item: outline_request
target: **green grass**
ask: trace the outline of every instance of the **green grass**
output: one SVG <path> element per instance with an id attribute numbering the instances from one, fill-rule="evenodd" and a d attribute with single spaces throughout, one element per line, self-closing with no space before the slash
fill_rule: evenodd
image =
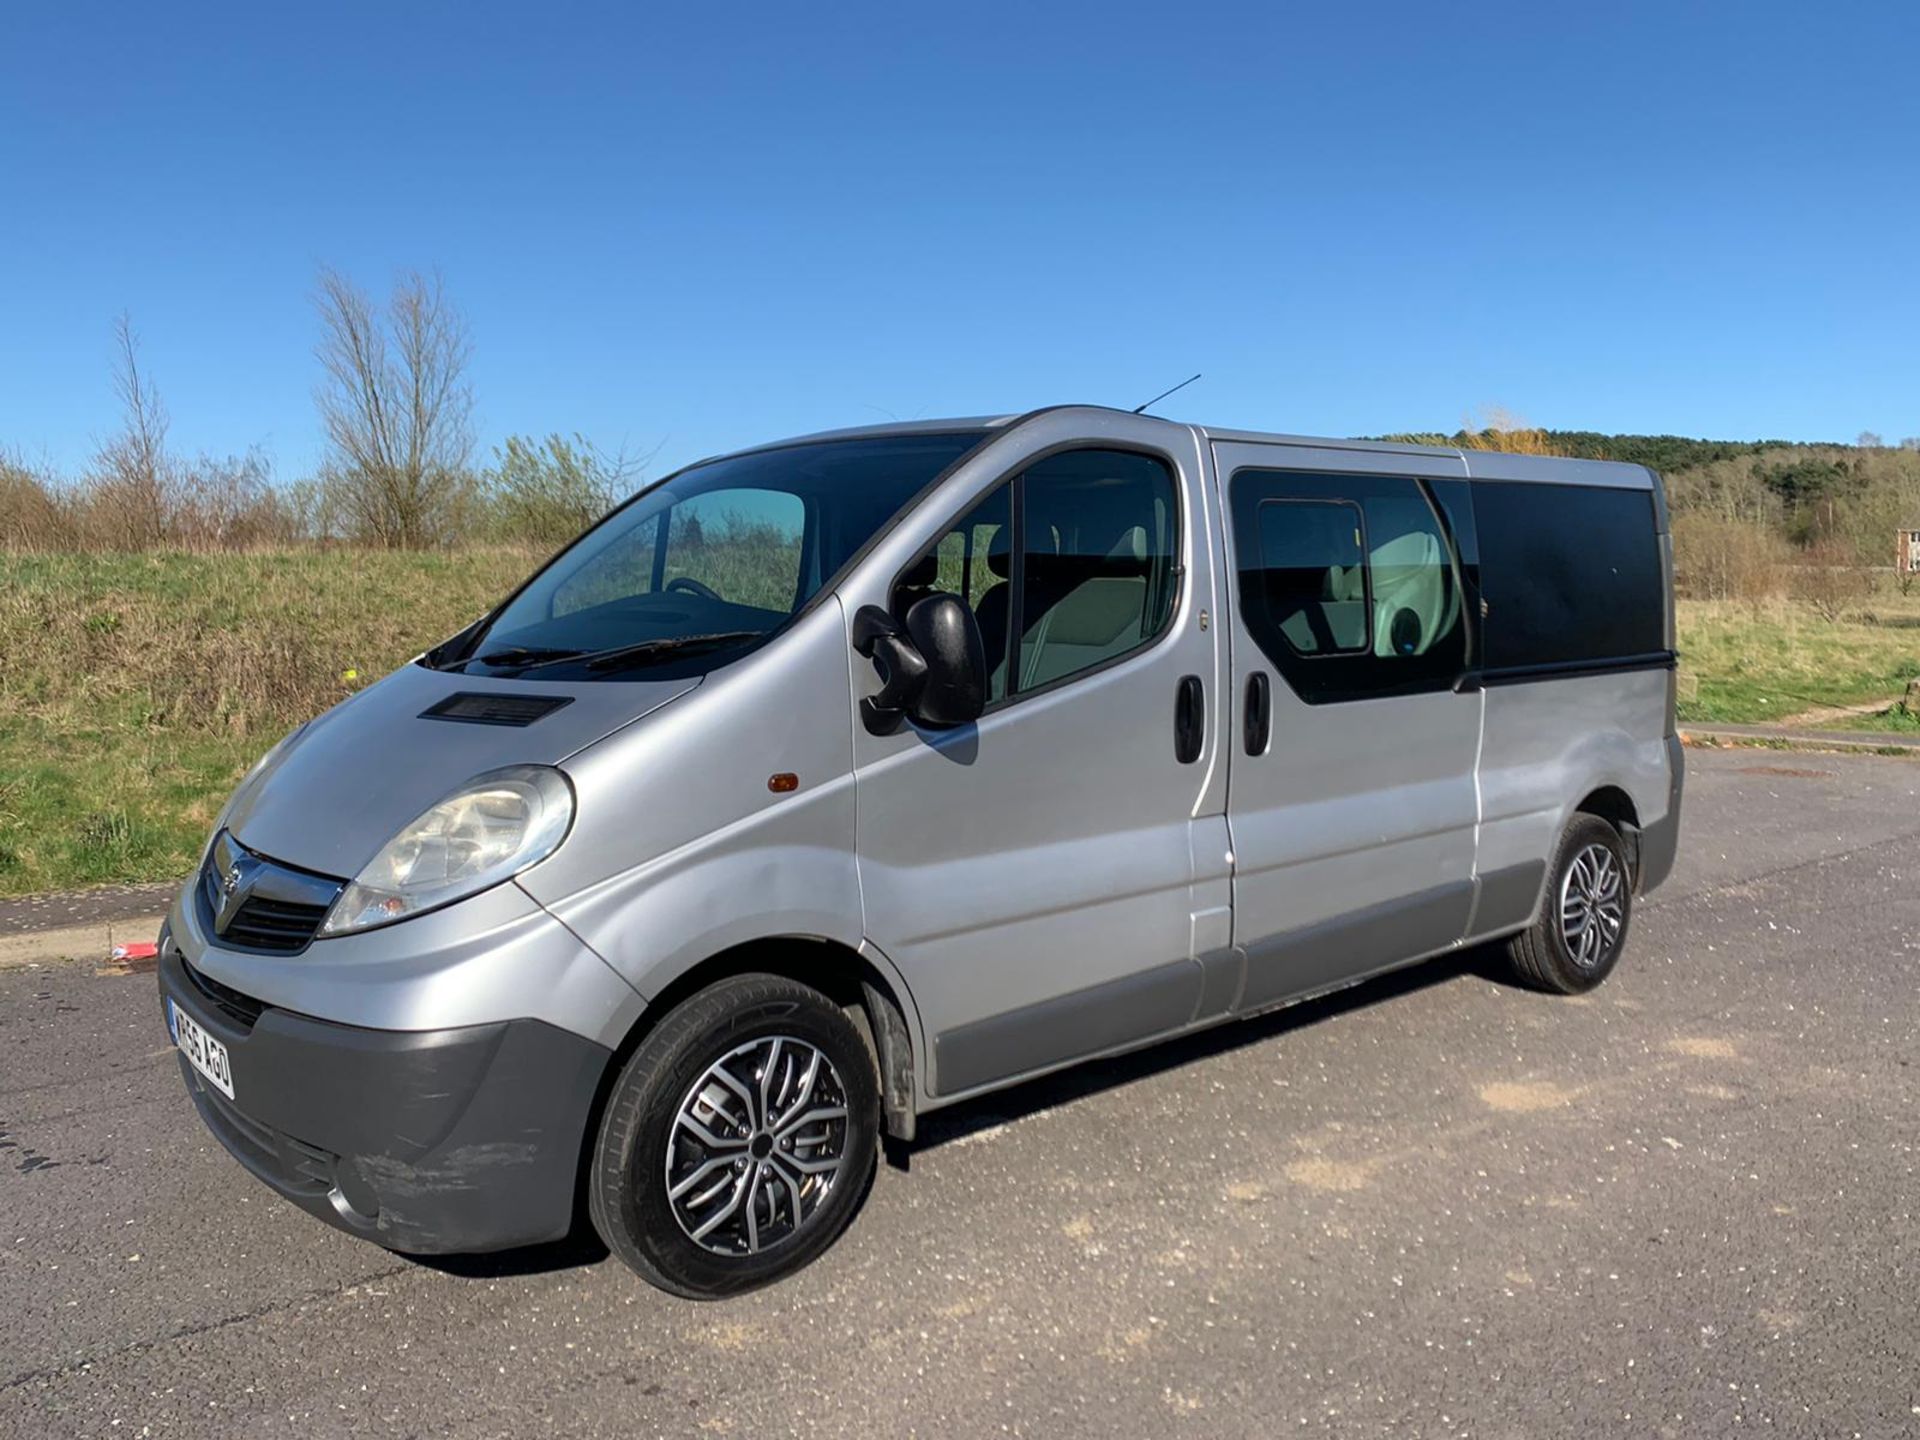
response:
<path id="1" fill-rule="evenodd" d="M 1776 723 L 1822 706 L 1890 705 L 1902 697 L 1907 681 L 1920 676 L 1920 598 L 1883 593 L 1835 623 L 1822 619 L 1811 607 L 1783 600 L 1750 605 L 1733 602 L 1682 601 L 1679 608 L 1680 718 L 1692 722 Z M 1847 728 L 1898 728 L 1902 721 L 1868 716 Z M 1832 728 L 1834 721 L 1822 721 L 1819 728 Z"/>
<path id="2" fill-rule="evenodd" d="M 458 629 L 489 606 L 538 561 L 530 551 L 481 550 L 429 555 L 307 550 L 229 555 L 0 555 L 0 895 L 175 878 L 190 868 L 224 797 L 256 756 L 287 730 Z M 1688 721 L 1775 721 L 1820 705 L 1893 704 L 1920 670 L 1920 599 L 1882 594 L 1836 625 L 1798 604 L 1681 603 L 1681 716 Z M 1821 726 L 1865 730 L 1920 731 L 1920 721 L 1896 710 Z"/>

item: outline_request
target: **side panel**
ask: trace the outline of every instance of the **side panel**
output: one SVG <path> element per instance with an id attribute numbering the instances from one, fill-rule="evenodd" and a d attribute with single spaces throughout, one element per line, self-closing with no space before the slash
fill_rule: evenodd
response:
<path id="1" fill-rule="evenodd" d="M 1574 808 L 1596 790 L 1612 787 L 1626 793 L 1651 848 L 1642 851 L 1642 883 L 1658 884 L 1670 866 L 1681 763 L 1673 725 L 1671 555 L 1664 499 L 1657 476 L 1636 466 L 1556 461 L 1475 452 L 1468 455 L 1486 601 L 1485 738 L 1481 766 L 1480 894 L 1471 929 L 1479 937 L 1526 925 L 1537 911 L 1547 864 Z"/>
<path id="2" fill-rule="evenodd" d="M 1268 676 L 1273 708 L 1270 740 L 1262 753 L 1249 755 L 1237 734 L 1231 752 L 1229 817 L 1234 857 L 1233 939 L 1247 954 L 1247 977 L 1237 1009 L 1253 1010 L 1444 948 L 1463 936 L 1472 905 L 1478 801 L 1474 770 L 1480 735 L 1480 695 L 1451 690 L 1310 704 L 1295 692 L 1250 630 L 1242 603 L 1248 581 L 1240 572 L 1261 562 L 1238 554 L 1239 537 L 1230 518 L 1227 527 L 1233 569 L 1231 638 L 1234 704 L 1241 704 L 1257 674 Z M 1302 446 L 1221 443 L 1214 446 L 1225 514 L 1232 517 L 1234 473 L 1286 471 L 1328 477 L 1334 494 L 1341 475 L 1381 475 L 1460 480 L 1464 467 L 1444 456 L 1373 453 Z"/>
<path id="3" fill-rule="evenodd" d="M 847 612 L 886 603 L 893 578 L 950 523 L 1007 477 L 1061 448 L 1143 448 L 1171 465 L 1180 501 L 1181 588 L 1165 632 L 1142 651 L 1013 702 L 958 730 L 872 734 L 856 723 L 860 866 L 868 936 L 899 965 L 913 992 L 932 1046 L 922 1077 L 931 1095 L 946 1097 L 1188 1025 L 1211 993 L 1197 952 L 1227 944 L 1219 671 L 1221 665 L 1210 514 L 1194 432 L 1159 421 L 1106 412 L 1060 411 L 1029 420 L 949 479 L 842 590 Z M 1209 718 L 1199 759 L 1183 765 L 1175 755 L 1176 697 L 1183 675 L 1202 678 Z M 853 700 L 877 688 L 871 665 L 854 657 Z"/>

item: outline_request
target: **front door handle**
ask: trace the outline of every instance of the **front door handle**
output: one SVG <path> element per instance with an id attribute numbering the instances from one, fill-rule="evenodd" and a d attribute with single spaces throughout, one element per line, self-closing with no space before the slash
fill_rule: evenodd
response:
<path id="1" fill-rule="evenodd" d="M 1243 719 L 1243 739 L 1247 756 L 1259 756 L 1266 752 L 1270 736 L 1271 716 L 1271 696 L 1270 679 L 1266 672 L 1254 672 L 1248 679 Z"/>
<path id="2" fill-rule="evenodd" d="M 1176 705 L 1176 756 L 1180 763 L 1187 764 L 1197 760 L 1203 747 L 1204 733 L 1204 691 L 1199 675 L 1186 675 L 1179 680 Z"/>

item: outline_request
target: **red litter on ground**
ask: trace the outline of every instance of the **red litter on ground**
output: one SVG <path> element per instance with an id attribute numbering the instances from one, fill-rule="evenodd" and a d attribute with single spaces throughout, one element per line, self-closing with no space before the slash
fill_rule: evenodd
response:
<path id="1" fill-rule="evenodd" d="M 110 959 L 117 961 L 133 961 L 157 958 L 157 944 L 150 942 L 116 945 L 111 952 Z"/>

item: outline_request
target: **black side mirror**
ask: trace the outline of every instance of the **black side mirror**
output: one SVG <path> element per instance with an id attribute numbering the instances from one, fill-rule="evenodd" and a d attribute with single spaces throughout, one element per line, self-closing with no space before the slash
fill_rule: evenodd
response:
<path id="1" fill-rule="evenodd" d="M 879 693 L 862 701 L 862 716 L 872 733 L 891 733 L 905 716 L 931 728 L 951 728 L 977 719 L 984 709 L 986 693 L 984 646 L 974 615 L 955 595 L 937 592 L 918 601 L 908 610 L 903 625 L 877 606 L 865 606 L 854 616 L 852 641 L 857 652 L 873 661 L 882 683 Z"/>

